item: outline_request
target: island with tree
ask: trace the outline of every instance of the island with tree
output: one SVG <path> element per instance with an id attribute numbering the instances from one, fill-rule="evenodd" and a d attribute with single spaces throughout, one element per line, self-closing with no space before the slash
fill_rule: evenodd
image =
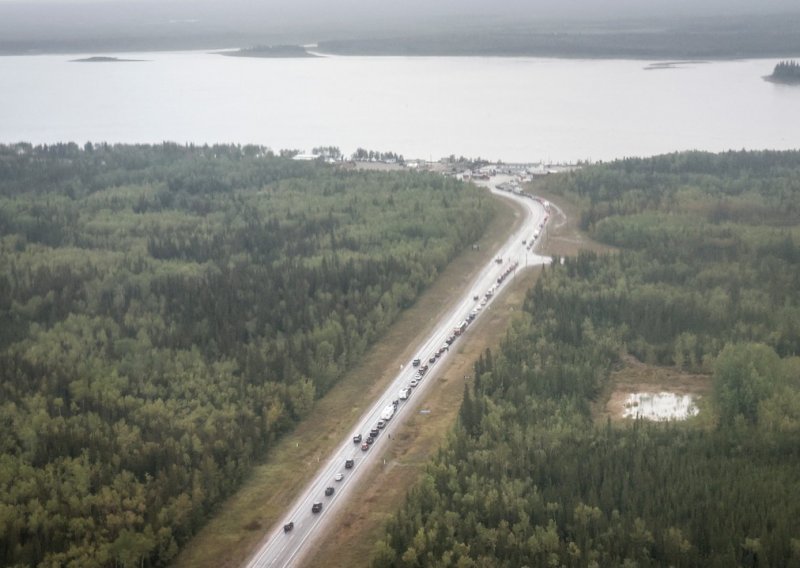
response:
<path id="1" fill-rule="evenodd" d="M 303 46 L 297 45 L 275 45 L 273 46 L 261 45 L 254 46 L 233 51 L 217 52 L 223 55 L 233 57 L 279 58 L 308 58 L 317 56 L 310 53 Z"/>
<path id="2" fill-rule="evenodd" d="M 800 63 L 793 60 L 788 60 L 786 61 L 781 61 L 776 65 L 772 74 L 765 77 L 765 79 L 772 82 L 788 84 L 800 85 Z"/>
<path id="3" fill-rule="evenodd" d="M 104 56 L 92 56 L 92 57 L 70 60 L 70 62 L 89 63 L 105 63 L 128 62 L 139 62 L 145 60 L 133 59 L 127 59 L 114 57 Z"/>

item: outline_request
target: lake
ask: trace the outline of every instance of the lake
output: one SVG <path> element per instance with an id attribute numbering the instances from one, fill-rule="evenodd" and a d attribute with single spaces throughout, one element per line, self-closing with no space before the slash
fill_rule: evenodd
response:
<path id="1" fill-rule="evenodd" d="M 71 63 L 78 55 L 0 56 L 0 142 L 50 143 L 60 141 L 246 143 L 309 151 L 317 145 L 338 145 L 347 155 L 359 147 L 400 153 L 409 158 L 435 159 L 451 154 L 509 161 L 593 161 L 690 149 L 717 151 L 729 149 L 791 149 L 800 147 L 800 88 L 764 82 L 761 77 L 771 72 L 776 60 L 751 60 L 688 64 L 673 68 L 646 70 L 649 62 L 622 60 L 577 60 L 526 58 L 487 58 L 331 57 L 307 59 L 270 59 L 234 58 L 199 52 L 121 53 L 118 57 L 148 61 L 117 63 Z"/>

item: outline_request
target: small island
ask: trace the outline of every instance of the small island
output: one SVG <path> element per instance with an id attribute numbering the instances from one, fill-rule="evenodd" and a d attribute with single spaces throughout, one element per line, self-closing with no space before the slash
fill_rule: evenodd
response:
<path id="1" fill-rule="evenodd" d="M 308 58 L 317 56 L 310 53 L 302 46 L 298 45 L 278 45 L 272 46 L 259 45 L 247 48 L 243 48 L 235 51 L 216 52 L 222 55 L 232 57 L 280 58 Z"/>
<path id="2" fill-rule="evenodd" d="M 800 85 L 800 64 L 795 61 L 780 61 L 775 67 L 772 75 L 764 77 L 768 81 L 785 84 Z"/>
<path id="3" fill-rule="evenodd" d="M 95 56 L 86 58 L 70 60 L 70 62 L 95 63 L 104 63 L 127 62 L 139 62 L 145 60 L 131 59 L 124 59 L 115 57 L 99 56 Z"/>

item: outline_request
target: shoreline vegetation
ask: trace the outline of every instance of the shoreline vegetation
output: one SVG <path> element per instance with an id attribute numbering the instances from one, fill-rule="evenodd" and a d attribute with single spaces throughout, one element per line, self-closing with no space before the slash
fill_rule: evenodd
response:
<path id="1" fill-rule="evenodd" d="M 480 30 L 455 28 L 446 31 L 400 34 L 390 36 L 322 41 L 318 44 L 319 51 L 335 55 L 384 56 L 475 56 L 610 59 L 635 59 L 679 62 L 701 60 L 725 60 L 745 58 L 792 57 L 800 54 L 800 14 L 786 14 L 779 18 L 725 18 L 715 21 L 704 19 L 689 21 L 679 19 L 645 23 L 632 20 L 614 23 L 561 22 L 484 26 Z"/>
<path id="2" fill-rule="evenodd" d="M 297 45 L 277 45 L 273 46 L 261 45 L 257 45 L 246 48 L 241 48 L 235 51 L 216 52 L 217 54 L 229 57 L 275 58 L 316 58 L 317 56 L 308 52 L 303 46 Z"/>
<path id="3" fill-rule="evenodd" d="M 788 58 L 800 56 L 800 12 L 778 14 L 707 18 L 665 18 L 654 20 L 567 20 L 477 21 L 467 18 L 429 21 L 423 26 L 404 26 L 399 23 L 385 29 L 359 28 L 330 31 L 324 41 L 319 42 L 319 51 L 340 55 L 548 57 L 563 58 L 621 58 L 659 61 L 718 60 L 745 58 Z M 256 46 L 225 54 L 232 56 L 270 57 L 282 51 L 260 53 L 259 45 L 292 45 L 292 56 L 310 57 L 300 49 L 314 32 L 278 36 L 266 29 L 239 33 L 212 27 L 199 33 L 177 33 L 156 35 L 142 32 L 133 36 L 78 34 L 74 32 L 42 36 L 4 36 L 0 41 L 0 55 L 23 55 L 67 53 L 170 51 L 198 50 L 218 52 L 232 45 Z"/>
<path id="4" fill-rule="evenodd" d="M 765 80 L 776 83 L 792 85 L 800 85 L 800 64 L 796 61 L 780 61 L 775 67 L 772 74 L 764 77 Z"/>

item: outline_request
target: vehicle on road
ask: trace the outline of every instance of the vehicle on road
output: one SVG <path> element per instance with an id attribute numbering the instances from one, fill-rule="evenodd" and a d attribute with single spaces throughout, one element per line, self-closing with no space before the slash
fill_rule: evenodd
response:
<path id="1" fill-rule="evenodd" d="M 370 446 L 368 443 L 364 442 L 363 444 L 362 442 L 361 449 L 362 451 L 366 451 L 368 450 Z"/>
<path id="2" fill-rule="evenodd" d="M 293 522 L 289 522 L 289 523 L 284 524 L 283 528 L 284 532 L 289 532 L 294 528 L 294 524 Z"/>
<path id="3" fill-rule="evenodd" d="M 399 395 L 400 400 L 405 400 L 409 398 L 411 391 L 411 389 L 407 387 L 400 390 Z"/>
<path id="4" fill-rule="evenodd" d="M 359 444 L 362 440 L 362 435 L 360 434 L 358 434 L 353 437 L 353 443 Z"/>
<path id="5" fill-rule="evenodd" d="M 354 459 L 347 459 L 345 462 L 345 469 L 350 469 L 354 467 Z"/>
<path id="6" fill-rule="evenodd" d="M 373 444 L 375 440 L 375 438 L 371 436 L 370 436 L 366 438 L 366 444 L 369 445 Z"/>
<path id="7" fill-rule="evenodd" d="M 387 422 L 392 418 L 394 414 L 397 406 L 393 404 L 395 403 L 391 403 L 384 407 L 379 418 L 385 422 Z"/>
<path id="8" fill-rule="evenodd" d="M 416 387 L 419 383 L 419 381 L 415 379 L 412 379 L 409 384 L 409 387 L 414 388 L 412 387 Z"/>
<path id="9" fill-rule="evenodd" d="M 479 295 L 474 295 L 473 297 L 473 301 L 478 301 L 479 299 Z"/>
<path id="10" fill-rule="evenodd" d="M 343 480 L 344 475 L 340 472 L 339 472 L 335 475 L 334 480 L 338 482 Z"/>
<path id="11" fill-rule="evenodd" d="M 322 502 L 316 502 L 312 504 L 312 513 L 318 513 L 322 511 Z"/>
<path id="12" fill-rule="evenodd" d="M 420 366 L 421 362 L 422 361 L 418 358 L 417 358 L 412 361 L 412 365 L 415 367 L 416 367 Z"/>
<path id="13" fill-rule="evenodd" d="M 334 487 L 330 487 L 330 486 L 325 489 L 325 496 L 330 496 L 334 494 Z"/>
<path id="14" fill-rule="evenodd" d="M 379 420 L 376 425 L 378 429 L 383 429 L 386 425 L 386 421 L 384 420 Z"/>
<path id="15" fill-rule="evenodd" d="M 379 435 L 379 429 L 376 427 L 371 430 L 369 434 L 370 437 L 375 438 Z"/>
<path id="16" fill-rule="evenodd" d="M 432 364 L 436 362 L 437 356 L 435 353 L 431 355 L 429 359 L 429 363 Z"/>

